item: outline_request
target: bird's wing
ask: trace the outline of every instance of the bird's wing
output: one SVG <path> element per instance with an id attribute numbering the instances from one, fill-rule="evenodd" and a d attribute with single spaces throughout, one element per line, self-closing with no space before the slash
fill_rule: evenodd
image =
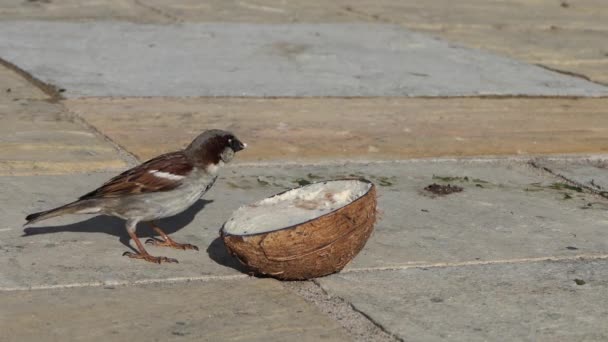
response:
<path id="1" fill-rule="evenodd" d="M 126 171 L 110 180 L 97 189 L 80 197 L 80 200 L 95 198 L 112 198 L 144 193 L 168 191 L 177 188 L 182 184 L 183 180 L 193 169 L 193 165 L 182 152 L 174 152 L 159 156 L 131 169 Z"/>

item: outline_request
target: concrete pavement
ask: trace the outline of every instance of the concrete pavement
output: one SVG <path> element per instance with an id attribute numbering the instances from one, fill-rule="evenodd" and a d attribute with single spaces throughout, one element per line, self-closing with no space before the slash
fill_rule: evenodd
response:
<path id="1" fill-rule="evenodd" d="M 0 127 L 0 148 L 2 152 L 0 167 L 0 175 L 27 174 L 49 174 L 76 171 L 119 170 L 124 168 L 127 164 L 125 160 L 111 143 L 106 141 L 96 133 L 84 128 L 73 120 L 61 104 L 53 103 L 43 100 L 9 99 L 0 103 L 0 117 L 3 123 Z"/>
<path id="2" fill-rule="evenodd" d="M 314 306 L 282 287 L 280 283 L 269 280 L 245 280 L 237 281 L 224 281 L 155 285 L 147 285 L 136 287 L 112 286 L 25 292 L 18 292 L 2 300 L 3 309 L 0 322 L 5 341 L 43 340 L 47 341 L 86 340 L 96 341 L 119 340 L 176 341 L 188 340 L 205 341 L 247 340 L 266 341 L 282 341 L 293 338 L 303 341 L 348 341 L 348 336 L 337 323 L 318 314 Z M 40 306 L 53 306 L 52 310 L 41 310 Z M 66 321 L 79 322 L 74 325 L 65 325 Z M 232 294 L 228 296 L 217 295 L 227 292 Z"/>
<path id="3" fill-rule="evenodd" d="M 471 0 L 455 2 L 448 0 L 435 0 L 422 3 L 415 0 L 340 0 L 329 2 L 316 0 L 299 3 L 272 0 L 236 1 L 215 0 L 202 2 L 194 0 L 186 0 L 177 2 L 126 0 L 99 1 L 89 0 L 35 1 L 3 0 L 0 9 L 0 17 L 4 20 L 44 20 L 68 22 L 98 20 L 118 20 L 139 23 L 160 24 L 190 22 L 258 23 L 273 24 L 308 23 L 344 23 L 363 22 L 395 24 L 414 30 L 428 33 L 469 47 L 482 49 L 567 73 L 572 73 L 604 84 L 608 83 L 608 73 L 605 42 L 605 36 L 608 29 L 608 10 L 602 0 L 583 0 L 571 1 L 537 0 L 532 1 L 510 0 L 491 2 L 480 0 Z"/>
<path id="4" fill-rule="evenodd" d="M 607 339 L 606 312 L 598 303 L 605 304 L 607 268 L 606 259 L 605 260 L 562 261 L 515 263 L 511 264 L 445 267 L 432 267 L 359 274 L 342 274 L 319 280 L 322 288 L 353 303 L 356 309 L 366 313 L 370 318 L 390 331 L 395 332 L 402 340 L 421 341 L 449 340 L 454 341 L 479 341 L 498 340 L 521 341 L 554 341 L 559 340 L 582 341 L 599 341 Z"/>
<path id="5" fill-rule="evenodd" d="M 239 283 L 248 281 L 241 266 L 228 255 L 218 239 L 218 228 L 234 209 L 302 182 L 340 177 L 352 174 L 368 178 L 379 184 L 379 206 L 383 213 L 372 238 L 361 253 L 341 274 L 321 279 L 320 284 L 329 295 L 344 299 L 398 339 L 425 340 L 433 336 L 420 333 L 398 318 L 406 312 L 423 316 L 426 321 L 437 323 L 437 336 L 448 336 L 458 340 L 496 337 L 506 331 L 515 339 L 538 332 L 563 337 L 572 333 L 601 340 L 605 305 L 600 296 L 608 290 L 598 274 L 608 258 L 608 237 L 604 228 L 606 204 L 602 197 L 566 183 L 561 179 L 521 161 L 445 161 L 438 160 L 369 164 L 232 167 L 227 168 L 219 182 L 204 200 L 185 213 L 160 223 L 177 240 L 196 244 L 202 247 L 200 252 L 181 252 L 150 247 L 152 253 L 179 259 L 179 264 L 161 266 L 134 262 L 120 255 L 129 245 L 122 222 L 113 219 L 65 217 L 22 230 L 19 225 L 26 213 L 69 201 L 100 183 L 111 175 L 100 173 L 90 175 L 1 177 L 3 191 L 2 234 L 3 261 L 0 267 L 0 290 L 5 294 L 30 290 L 41 291 L 35 296 L 53 296 L 56 291 L 67 293 L 73 289 L 72 298 L 98 298 L 95 294 L 81 288 L 119 287 L 138 288 L 144 286 L 161 289 L 168 285 L 208 288 L 217 282 Z M 370 277 L 384 284 L 372 284 L 366 288 L 391 287 L 393 273 L 449 268 L 454 275 L 440 276 L 444 281 L 429 280 L 423 288 L 433 294 L 443 286 L 458 286 L 469 270 L 488 269 L 481 274 L 496 272 L 518 286 L 531 291 L 518 290 L 518 299 L 509 306 L 514 318 L 520 308 L 535 316 L 535 308 L 517 305 L 537 295 L 536 282 L 543 281 L 548 291 L 559 283 L 538 274 L 537 270 L 552 266 L 557 262 L 568 263 L 568 267 L 561 272 L 566 276 L 570 270 L 581 273 L 579 278 L 593 283 L 593 290 L 578 311 L 595 318 L 586 320 L 585 331 L 558 306 L 546 298 L 538 304 L 547 315 L 561 318 L 534 321 L 533 329 L 516 320 L 503 321 L 498 329 L 490 323 L 496 318 L 488 317 L 471 329 L 464 317 L 458 324 L 445 326 L 441 322 L 450 322 L 450 311 L 419 307 L 409 305 L 410 286 L 397 287 L 394 293 L 363 294 L 352 288 Z M 432 183 L 455 184 L 463 187 L 464 192 L 436 198 L 423 188 Z M 461 310 L 457 303 L 476 303 L 477 292 L 472 291 L 454 304 L 454 310 Z M 495 306 L 482 307 L 470 315 L 499 315 Z M 393 305 L 392 315 L 386 316 L 386 299 L 403 296 L 403 301 Z M 2 304 L 6 309 L 16 305 L 13 296 L 7 296 Z M 61 310 L 83 310 L 77 304 L 68 302 Z M 492 296 L 492 283 L 476 280 Z M 576 303 L 578 296 L 563 299 L 557 293 L 556 300 Z M 138 232 L 142 238 L 152 235 L 143 225 Z M 200 336 L 203 325 L 197 325 L 191 339 Z M 214 330 L 224 338 L 232 338 L 230 333 Z M 30 194 L 23 198 L 10 198 L 16 193 Z M 505 267 L 513 267 L 510 275 L 501 271 Z M 334 285 L 340 279 L 355 279 Z M 70 329 L 68 325 L 59 324 L 59 329 Z M 174 304 L 186 299 L 175 297 Z M 32 306 L 24 312 L 37 312 Z M 130 335 L 119 329 L 122 337 Z M 376 311 L 384 312 L 376 318 Z"/>
<path id="6" fill-rule="evenodd" d="M 344 177 L 352 174 L 370 179 L 379 185 L 379 206 L 383 213 L 372 238 L 357 258 L 347 266 L 346 271 L 376 270 L 414 265 L 475 263 L 548 258 L 568 259 L 580 256 L 604 257 L 608 248 L 608 233 L 603 228 L 606 222 L 603 208 L 587 204 L 602 200 L 596 195 L 576 188 L 571 189 L 558 178 L 517 161 L 471 161 L 449 162 L 414 161 L 408 162 L 334 165 L 260 166 L 227 168 L 218 183 L 203 200 L 185 213 L 160 223 L 178 240 L 184 240 L 200 246 L 202 252 L 166 250 L 151 247 L 151 251 L 179 259 L 179 266 L 152 267 L 120 256 L 129 246 L 128 237 L 120 220 L 106 218 L 68 217 L 54 219 L 23 229 L 17 225 L 27 213 L 41 210 L 74 200 L 78 195 L 90 191 L 112 175 L 98 172 L 90 175 L 1 177 L 0 182 L 7 191 L 1 201 L 6 204 L 0 226 L 6 227 L 2 235 L 7 257 L 3 260 L 0 287 L 6 290 L 17 289 L 75 286 L 79 284 L 131 284 L 139 282 L 160 282 L 164 279 L 200 279 L 241 275 L 242 268 L 226 254 L 217 238 L 219 229 L 231 212 L 244 205 L 305 182 Z M 463 192 L 437 198 L 423 189 L 431 183 L 456 184 L 464 188 Z M 150 236 L 151 230 L 142 224 L 140 229 L 142 237 Z M 11 199 L 13 193 L 27 193 L 28 197 Z"/>
<path id="7" fill-rule="evenodd" d="M 223 1 L 6 1 L 0 4 L 0 142 L 0 340 L 160 340 L 257 341 L 310 340 L 347 341 L 606 340 L 608 233 L 606 229 L 606 157 L 607 105 L 602 38 L 606 30 L 606 6 L 596 1 L 464 1 L 348 1 L 296 3 L 265 0 L 231 2 Z M 352 175 L 365 177 L 377 183 L 381 218 L 363 251 L 341 273 L 312 281 L 287 283 L 250 277 L 218 240 L 218 228 L 236 207 L 307 182 Z M 120 220 L 103 217 L 62 217 L 23 229 L 24 215 L 71 201 L 126 168 L 155 155 L 180 148 L 204 128 L 229 128 L 250 145 L 223 173 L 212 190 L 188 211 L 160 223 L 175 239 L 199 245 L 200 252 L 148 248 L 154 254 L 177 258 L 181 263 L 159 266 L 131 260 L 120 255 L 132 246 Z M 440 197 L 424 189 L 431 184 L 462 186 L 463 191 Z M 137 233 L 145 240 L 152 232 L 142 224 Z"/>
<path id="8" fill-rule="evenodd" d="M 382 24 L 293 24 L 289 25 L 189 23 L 174 25 L 149 25 L 108 22 L 65 23 L 30 21 L 0 21 L 0 49 L 5 51 L 3 57 L 43 81 L 65 89 L 64 97 L 112 96 L 169 96 L 324 97 L 508 95 L 608 96 L 608 88 L 579 78 L 568 77 L 533 65 L 453 44 L 395 26 Z"/>
<path id="9" fill-rule="evenodd" d="M 166 151 L 183 147 L 203 127 L 228 128 L 239 132 L 243 139 L 251 143 L 251 148 L 243 152 L 238 159 L 245 162 L 274 161 L 311 162 L 345 160 L 382 160 L 452 156 L 513 155 L 581 153 L 606 153 L 608 144 L 608 119 L 606 115 L 607 98 L 554 99 L 506 98 L 381 98 L 286 98 L 271 99 L 215 98 L 101 98 L 71 99 L 64 102 L 68 111 L 82 118 L 141 159 L 147 159 Z"/>

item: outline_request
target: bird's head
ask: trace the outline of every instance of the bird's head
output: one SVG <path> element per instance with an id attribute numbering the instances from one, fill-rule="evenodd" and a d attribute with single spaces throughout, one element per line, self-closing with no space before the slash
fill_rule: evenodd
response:
<path id="1" fill-rule="evenodd" d="M 204 168 L 215 167 L 222 163 L 229 163 L 234 157 L 235 153 L 246 148 L 247 145 L 239 140 L 235 135 L 227 131 L 215 129 L 209 130 L 202 133 L 196 138 L 192 142 L 185 150 L 185 154 L 197 165 Z"/>

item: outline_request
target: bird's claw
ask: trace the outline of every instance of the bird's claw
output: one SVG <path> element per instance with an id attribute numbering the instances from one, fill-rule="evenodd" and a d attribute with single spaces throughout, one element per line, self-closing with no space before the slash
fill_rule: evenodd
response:
<path id="1" fill-rule="evenodd" d="M 162 256 L 153 256 L 148 254 L 144 254 L 129 252 L 128 251 L 123 253 L 123 256 L 127 256 L 131 258 L 140 259 L 142 259 L 149 262 L 160 264 L 164 262 L 165 263 L 180 263 L 175 259 Z"/>
<path id="2" fill-rule="evenodd" d="M 190 249 L 198 251 L 200 249 L 196 246 L 191 244 L 188 244 L 178 243 L 170 239 L 164 240 L 162 240 L 151 238 L 145 241 L 146 244 L 152 245 L 160 247 L 169 247 L 177 249 L 187 250 Z"/>

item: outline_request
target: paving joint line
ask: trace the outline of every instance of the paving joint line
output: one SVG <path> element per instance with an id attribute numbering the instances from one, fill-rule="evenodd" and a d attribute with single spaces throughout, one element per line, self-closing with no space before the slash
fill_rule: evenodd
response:
<path id="1" fill-rule="evenodd" d="M 66 112 L 68 113 L 68 118 L 82 127 L 93 132 L 97 136 L 112 146 L 123 160 L 126 161 L 127 165 L 131 167 L 135 166 L 141 163 L 141 161 L 136 155 L 132 153 L 126 148 L 115 141 L 96 127 L 88 122 L 82 117 L 76 113 L 66 108 Z"/>
<path id="2" fill-rule="evenodd" d="M 385 327 L 380 323 L 375 320 L 367 314 L 361 310 L 357 308 L 354 304 L 347 301 L 341 297 L 335 296 L 345 303 L 347 303 L 352 310 L 358 313 L 364 317 L 375 326 L 383 332 L 395 340 L 400 342 L 404 342 L 404 339 L 391 332 Z M 322 286 L 318 280 L 314 279 L 311 281 L 318 286 L 327 296 L 332 297 Z"/>
<path id="3" fill-rule="evenodd" d="M 218 281 L 243 280 L 251 280 L 255 278 L 244 274 L 240 274 L 236 275 L 214 276 L 213 275 L 185 277 L 177 277 L 153 279 L 144 279 L 132 281 L 103 281 L 76 283 L 49 285 L 26 286 L 8 287 L 0 287 L 0 292 L 30 291 L 45 290 L 70 289 L 73 288 L 98 287 L 132 286 L 155 284 L 176 284 L 199 281 L 197 282 Z"/>
<path id="4" fill-rule="evenodd" d="M 136 5 L 153 12 L 167 19 L 168 19 L 174 23 L 178 23 L 183 21 L 182 19 L 177 16 L 171 14 L 156 7 L 152 5 L 146 4 L 142 2 L 139 0 L 133 0 Z"/>
<path id="5" fill-rule="evenodd" d="M 477 99 L 481 100 L 492 99 L 496 100 L 509 99 L 546 99 L 569 100 L 598 99 L 608 99 L 608 95 L 540 95 L 518 94 L 476 94 L 472 95 L 414 95 L 368 96 L 349 96 L 345 95 L 337 96 L 273 96 L 269 95 L 261 96 L 228 96 L 224 95 L 212 96 L 118 96 L 80 96 L 67 99 L 75 101 L 98 100 L 114 100 L 137 99 L 142 100 L 153 99 L 176 100 L 198 99 L 203 100 L 207 99 L 212 100 L 228 100 L 232 99 L 241 100 L 321 100 L 328 99 L 333 100 L 337 99 L 348 100 L 410 99 L 429 99 L 433 100 L 466 99 Z"/>
<path id="6" fill-rule="evenodd" d="M 371 267 L 347 269 L 340 272 L 341 274 L 358 273 L 363 273 L 383 271 L 396 271 L 414 269 L 447 268 L 468 267 L 492 265 L 499 265 L 520 264 L 546 262 L 582 261 L 593 260 L 604 260 L 608 259 L 608 254 L 578 254 L 578 255 L 558 257 L 551 256 L 547 257 L 540 257 L 524 258 L 497 260 L 480 261 L 478 260 L 472 261 L 436 263 L 419 263 L 407 265 L 399 265 L 380 267 Z"/>
<path id="7" fill-rule="evenodd" d="M 339 296 L 330 295 L 315 279 L 304 281 L 288 281 L 282 282 L 283 287 L 286 288 L 317 308 L 320 311 L 331 319 L 345 330 L 355 342 L 390 342 L 401 341 L 401 339 L 393 335 L 384 328 L 361 311 L 354 308 L 352 304 Z"/>
<path id="8" fill-rule="evenodd" d="M 579 78 L 592 83 L 606 87 L 608 87 L 608 83 L 604 83 L 599 81 L 594 80 L 587 76 L 583 74 L 565 70 L 558 69 L 554 67 L 549 66 L 538 63 L 533 64 L 535 65 L 550 71 L 577 78 Z"/>
<path id="9" fill-rule="evenodd" d="M 483 50 L 499 56 L 507 57 L 515 60 L 537 66 L 553 72 L 581 79 L 597 85 L 608 87 L 608 83 L 600 82 L 592 79 L 586 75 L 566 70 L 562 70 L 539 63 L 529 62 L 516 57 L 507 55 L 483 48 L 476 47 L 472 47 L 457 41 L 457 44 L 470 49 Z M 417 32 L 419 32 L 436 37 L 446 42 L 451 42 L 451 41 L 440 36 L 436 33 L 430 32 L 414 27 L 405 25 L 390 19 L 384 18 L 377 14 L 369 14 L 364 11 L 355 9 L 351 6 L 345 6 L 340 8 L 347 12 L 379 22 L 395 25 Z"/>
<path id="10" fill-rule="evenodd" d="M 351 159 L 339 160 L 297 161 L 280 160 L 276 161 L 260 162 L 236 162 L 223 166 L 227 169 L 237 169 L 245 167 L 256 168 L 263 168 L 272 167 L 279 168 L 302 167 L 328 167 L 366 165 L 401 164 L 429 163 L 452 163 L 456 162 L 465 163 L 519 163 L 522 165 L 526 165 L 537 169 L 529 162 L 536 157 L 530 156 L 505 155 L 501 156 L 461 157 L 435 157 L 403 159 L 363 160 L 355 160 Z M 551 160 L 560 161 L 579 160 L 583 159 L 588 160 L 608 160 L 608 155 L 604 154 L 597 154 L 593 155 L 583 154 L 571 154 L 573 155 L 542 156 Z M 51 175 L 80 174 L 105 173 L 110 171 L 106 170 L 92 171 L 55 172 L 51 171 L 47 172 L 21 172 L 17 175 L 0 172 L 0 176 L 28 176 Z M 129 165 L 134 166 L 140 163 L 140 159 L 136 156 L 98 131 L 98 135 L 117 149 L 119 153 L 125 153 L 124 157 L 129 160 Z M 79 123 L 90 129 L 96 131 L 96 128 L 85 121 Z M 82 120 L 82 118 L 74 118 L 70 116 L 69 119 L 74 120 Z"/>
<path id="11" fill-rule="evenodd" d="M 370 316 L 361 310 L 357 308 L 354 304 L 350 303 L 348 303 L 352 310 L 362 315 L 379 329 L 386 334 L 390 336 L 395 340 L 400 342 L 404 342 L 405 340 L 397 335 L 391 332 L 385 327 Z"/>
<path id="12" fill-rule="evenodd" d="M 578 254 L 578 255 L 559 257 L 542 257 L 499 260 L 479 261 L 469 261 L 449 263 L 420 263 L 408 265 L 398 265 L 381 267 L 356 268 L 343 270 L 338 274 L 360 273 L 384 271 L 395 271 L 411 269 L 459 267 L 512 264 L 519 264 L 552 261 L 550 262 L 575 261 L 600 260 L 608 260 L 608 254 Z M 134 281 L 103 281 L 47 285 L 7 287 L 0 287 L 0 292 L 42 290 L 62 289 L 86 287 L 121 286 L 125 286 L 155 284 L 161 284 L 165 283 L 170 284 L 194 281 L 209 281 L 250 280 L 258 279 L 243 273 L 234 275 L 214 275 L 183 277 L 157 278 L 136 280 Z"/>
<path id="13" fill-rule="evenodd" d="M 461 162 L 468 163 L 485 163 L 508 162 L 514 162 L 526 164 L 539 156 L 502 155 L 504 156 L 487 155 L 489 156 L 453 157 L 446 156 L 444 157 L 429 157 L 425 158 L 368 160 L 364 159 L 339 159 L 311 161 L 296 161 L 282 160 L 263 162 L 237 162 L 224 166 L 228 169 L 247 167 L 267 167 L 320 166 L 368 165 L 369 164 L 397 164 L 420 163 L 430 162 L 443 163 Z M 542 157 L 558 161 L 564 161 L 586 159 L 592 159 L 603 160 L 608 159 L 608 154 L 567 154 L 563 155 L 556 155 L 552 156 L 542 155 Z"/>
<path id="14" fill-rule="evenodd" d="M 354 8 L 353 6 L 348 5 L 346 6 L 342 6 L 339 8 L 345 12 L 369 19 L 371 19 L 376 22 L 385 23 L 401 26 L 403 26 L 396 23 L 389 19 L 381 17 L 380 15 L 376 14 L 370 14 L 360 10 Z"/>
<path id="15" fill-rule="evenodd" d="M 23 78 L 28 82 L 40 90 L 50 98 L 46 100 L 52 103 L 56 103 L 65 98 L 60 94 L 63 90 L 57 86 L 43 81 L 38 79 L 28 72 L 22 69 L 13 63 L 5 59 L 0 58 L 0 65 L 5 67 L 10 70 L 16 73 Z"/>

